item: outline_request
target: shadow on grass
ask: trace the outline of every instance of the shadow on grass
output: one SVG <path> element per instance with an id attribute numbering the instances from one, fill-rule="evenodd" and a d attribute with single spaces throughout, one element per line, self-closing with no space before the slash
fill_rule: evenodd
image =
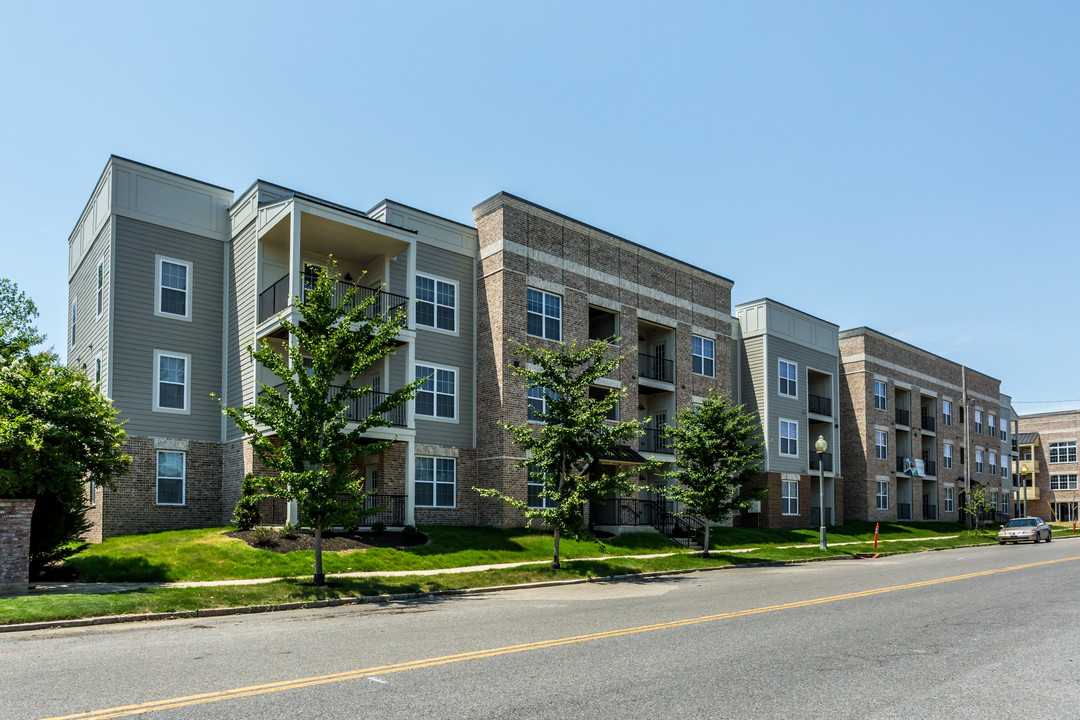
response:
<path id="1" fill-rule="evenodd" d="M 128 556 L 88 556 L 71 558 L 65 564 L 78 572 L 78 582 L 113 582 L 120 578 L 125 582 L 162 582 L 171 580 L 167 566 L 152 563 L 142 557 Z"/>
<path id="2" fill-rule="evenodd" d="M 401 548 L 401 552 L 422 556 L 447 554 L 456 552 L 475 551 L 494 551 L 517 552 L 525 550 L 524 546 L 511 539 L 512 535 L 532 534 L 543 535 L 542 531 L 521 529 L 505 530 L 475 526 L 450 527 L 446 526 L 424 526 L 419 529 L 429 537 L 429 542 L 423 545 Z"/>

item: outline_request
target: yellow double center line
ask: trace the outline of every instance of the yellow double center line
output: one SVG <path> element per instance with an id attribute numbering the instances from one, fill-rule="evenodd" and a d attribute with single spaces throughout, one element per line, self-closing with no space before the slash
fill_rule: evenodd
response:
<path id="1" fill-rule="evenodd" d="M 1080 560 L 1079 556 L 1025 564 L 906 584 L 788 603 L 635 627 L 431 658 L 310 677 L 109 708 L 101 710 L 55 717 L 45 720 L 101 720 L 253 696 L 443 665 L 562 646 L 754 615 L 800 608 L 965 580 L 1029 568 Z"/>

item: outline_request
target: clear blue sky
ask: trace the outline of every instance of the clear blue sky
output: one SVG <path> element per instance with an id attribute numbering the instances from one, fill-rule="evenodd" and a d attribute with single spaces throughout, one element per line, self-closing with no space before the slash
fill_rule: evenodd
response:
<path id="1" fill-rule="evenodd" d="M 66 240 L 111 152 L 241 191 L 259 177 L 363 209 L 386 197 L 470 224 L 472 206 L 502 189 L 732 278 L 735 303 L 767 295 L 848 328 L 864 324 L 1000 378 L 1020 413 L 1080 406 L 1076 231 L 1080 204 L 1080 4 L 1073 2 L 506 3 L 16 3 L 7 1 L 0 22 L 2 192 L 9 208 L 0 240 L 0 276 L 11 277 L 39 303 L 41 328 L 62 347 L 66 309 Z"/>

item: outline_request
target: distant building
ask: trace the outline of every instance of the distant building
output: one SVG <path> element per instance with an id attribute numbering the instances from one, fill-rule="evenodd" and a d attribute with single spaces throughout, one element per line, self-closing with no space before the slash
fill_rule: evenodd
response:
<path id="1" fill-rule="evenodd" d="M 1080 410 L 1060 411 L 1018 416 L 1019 432 L 1016 439 L 1019 451 L 1017 470 L 1018 484 L 1013 494 L 1022 502 L 1026 494 L 1027 514 L 1040 517 L 1048 521 L 1075 521 L 1079 520 L 1080 490 L 1077 480 L 1080 466 L 1077 461 L 1077 441 L 1080 436 Z"/>

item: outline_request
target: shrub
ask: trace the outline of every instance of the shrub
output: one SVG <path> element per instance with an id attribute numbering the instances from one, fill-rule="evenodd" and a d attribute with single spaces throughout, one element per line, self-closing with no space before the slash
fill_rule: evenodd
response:
<path id="1" fill-rule="evenodd" d="M 299 537 L 298 526 L 294 523 L 286 522 L 281 528 L 278 533 L 279 537 L 286 540 L 293 540 Z"/>
<path id="2" fill-rule="evenodd" d="M 417 529 L 414 525 L 409 524 L 403 527 L 403 533 L 406 535 L 418 535 L 419 533 Z"/>
<path id="3" fill-rule="evenodd" d="M 232 518 L 233 524 L 240 530 L 249 530 L 262 523 L 262 515 L 257 503 L 267 496 L 259 492 L 259 488 L 255 476 L 250 473 L 245 476 L 242 486 L 241 497 L 235 506 Z"/>
<path id="4" fill-rule="evenodd" d="M 374 533 L 382 533 L 386 531 L 386 527 L 385 522 L 377 521 L 371 524 L 371 531 Z"/>
<path id="5" fill-rule="evenodd" d="M 266 526 L 258 526 L 251 531 L 250 540 L 253 545 L 262 547 L 272 545 L 276 540 L 275 532 Z"/>

